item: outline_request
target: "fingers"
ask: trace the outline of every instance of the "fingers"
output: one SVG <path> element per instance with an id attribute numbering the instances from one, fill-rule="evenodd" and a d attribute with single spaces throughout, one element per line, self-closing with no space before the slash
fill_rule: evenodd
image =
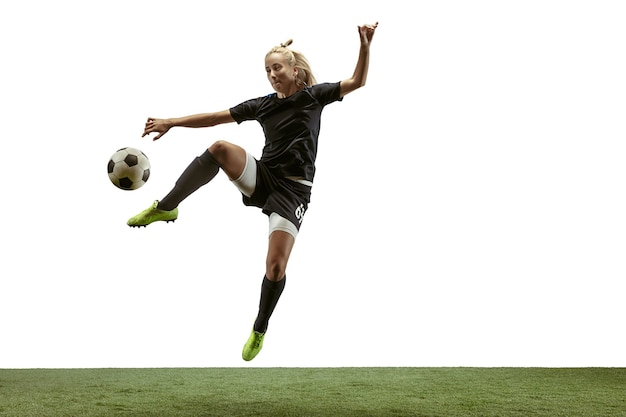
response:
<path id="1" fill-rule="evenodd" d="M 363 29 L 369 31 L 373 31 L 377 28 L 378 24 L 378 22 L 377 22 L 373 24 L 366 24 L 359 26 L 359 29 Z"/>
<path id="2" fill-rule="evenodd" d="M 154 126 L 155 128 L 155 118 L 149 117 L 146 122 L 143 135 L 141 136 L 144 137 L 149 134 L 154 132 L 155 131 Z"/>
<path id="3" fill-rule="evenodd" d="M 160 132 L 158 135 L 153 138 L 153 141 L 155 141 L 162 137 L 166 132 Z M 150 130 L 152 131 L 146 131 L 142 134 L 142 138 L 151 133 L 154 133 L 154 131 Z"/>
<path id="4" fill-rule="evenodd" d="M 151 133 L 158 133 L 158 135 L 153 138 L 154 141 L 159 139 L 166 133 L 168 132 L 171 126 L 167 123 L 165 119 L 158 119 L 149 117 L 146 122 L 143 135 L 142 134 L 142 138 Z"/>
<path id="5" fill-rule="evenodd" d="M 378 25 L 378 22 L 377 22 L 373 24 L 365 24 L 361 26 L 358 27 L 362 42 L 371 42 L 372 39 L 375 31 Z"/>

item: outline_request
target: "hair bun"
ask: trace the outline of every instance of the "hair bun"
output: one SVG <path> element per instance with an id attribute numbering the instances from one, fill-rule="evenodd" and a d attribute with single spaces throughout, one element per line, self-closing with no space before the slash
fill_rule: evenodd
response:
<path id="1" fill-rule="evenodd" d="M 283 48 L 287 47 L 293 43 L 293 40 L 291 39 L 289 39 L 284 42 L 280 44 L 280 47 L 284 47 Z"/>

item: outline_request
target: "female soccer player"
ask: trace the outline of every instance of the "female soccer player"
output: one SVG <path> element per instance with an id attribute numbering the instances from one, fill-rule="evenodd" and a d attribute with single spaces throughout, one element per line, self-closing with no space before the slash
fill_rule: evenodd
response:
<path id="1" fill-rule="evenodd" d="M 156 221 L 173 221 L 177 219 L 179 204 L 192 193 L 213 179 L 221 168 L 242 193 L 244 205 L 259 207 L 269 218 L 269 234 L 265 276 L 262 283 L 259 310 L 250 336 L 243 349 L 242 356 L 245 361 L 251 361 L 261 350 L 270 318 L 285 286 L 287 263 L 310 199 L 313 182 L 321 113 L 325 105 L 341 100 L 347 94 L 365 85 L 368 71 L 370 47 L 377 24 L 359 26 L 360 48 L 357 64 L 352 77 L 337 83 L 316 83 L 307 59 L 300 53 L 289 48 L 291 40 L 271 49 L 265 57 L 265 71 L 275 93 L 246 101 L 227 110 L 169 119 L 148 118 L 143 135 L 157 133 L 153 140 L 158 140 L 174 126 L 192 128 L 209 127 L 224 123 L 256 120 L 262 125 L 266 141 L 259 161 L 242 148 L 226 141 L 217 141 L 191 163 L 182 174 L 171 191 L 161 200 L 155 201 L 152 206 L 127 221 L 130 227 L 145 226 Z"/>

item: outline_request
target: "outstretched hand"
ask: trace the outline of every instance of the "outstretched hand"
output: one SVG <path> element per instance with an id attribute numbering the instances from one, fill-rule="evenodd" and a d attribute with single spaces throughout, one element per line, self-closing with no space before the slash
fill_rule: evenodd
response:
<path id="1" fill-rule="evenodd" d="M 152 139 L 155 141 L 162 137 L 166 133 L 168 132 L 171 127 L 171 123 L 168 123 L 166 119 L 158 119 L 150 117 L 146 121 L 144 132 L 142 136 L 143 137 L 151 133 L 158 132 L 159 134 Z"/>
<path id="2" fill-rule="evenodd" d="M 374 24 L 367 24 L 358 27 L 359 32 L 361 40 L 362 45 L 369 45 L 371 42 L 375 31 L 378 25 L 378 21 Z"/>

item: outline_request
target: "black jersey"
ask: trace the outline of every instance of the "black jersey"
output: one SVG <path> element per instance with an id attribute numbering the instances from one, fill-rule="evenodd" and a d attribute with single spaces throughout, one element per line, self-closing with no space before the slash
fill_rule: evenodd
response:
<path id="1" fill-rule="evenodd" d="M 276 93 L 246 101 L 230 109 L 231 115 L 237 123 L 249 120 L 257 120 L 262 126 L 266 139 L 260 161 L 264 163 L 275 175 L 299 177 L 312 182 L 315 174 L 315 165 L 322 110 L 326 105 L 336 101 L 341 101 L 339 81 L 335 83 L 324 83 L 305 88 L 286 98 L 278 98 Z"/>

